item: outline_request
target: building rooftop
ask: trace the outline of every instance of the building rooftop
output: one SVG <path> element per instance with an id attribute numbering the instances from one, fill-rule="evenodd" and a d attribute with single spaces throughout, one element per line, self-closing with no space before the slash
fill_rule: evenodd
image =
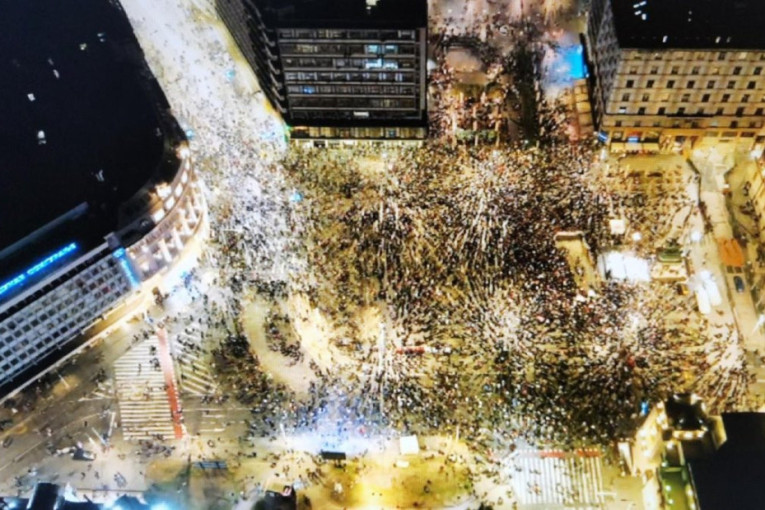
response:
<path id="1" fill-rule="evenodd" d="M 72 242 L 77 242 L 80 255 L 103 240 L 103 236 L 117 227 L 119 207 L 155 177 L 166 171 L 177 140 L 177 125 L 168 114 L 167 102 L 148 68 L 128 20 L 118 3 L 107 0 L 0 0 L 0 119 L 0 152 L 2 159 L 0 178 L 0 286 L 29 265 L 45 259 Z M 66 221 L 53 222 L 75 209 Z"/>
<path id="2" fill-rule="evenodd" d="M 610 0 L 614 15 L 617 35 L 621 47 L 626 48 L 651 49 L 765 49 L 765 33 L 762 29 L 762 22 L 765 18 L 765 2 L 761 0 Z"/>
<path id="3" fill-rule="evenodd" d="M 700 508 L 706 510 L 720 510 L 734 508 L 740 510 L 754 510 L 761 509 L 765 500 L 765 484 L 762 484 L 760 473 L 765 472 L 765 413 L 731 413 L 722 415 L 727 440 L 709 457 L 688 462 L 698 498 Z"/>
<path id="4" fill-rule="evenodd" d="M 261 0 L 254 3 L 263 8 L 263 14 L 272 28 L 284 27 L 293 28 L 307 27 L 318 28 L 359 28 L 376 27 L 419 28 L 427 26 L 427 0 Z"/>

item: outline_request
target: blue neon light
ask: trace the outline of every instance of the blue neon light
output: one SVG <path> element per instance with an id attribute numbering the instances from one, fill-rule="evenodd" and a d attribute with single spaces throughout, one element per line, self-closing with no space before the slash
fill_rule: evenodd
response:
<path id="1" fill-rule="evenodd" d="M 139 286 L 139 282 L 134 273 L 130 264 L 125 256 L 125 252 L 124 248 L 119 248 L 113 252 L 113 256 L 119 260 L 119 263 L 122 268 L 132 287 L 134 288 Z"/>
<path id="2" fill-rule="evenodd" d="M 24 282 L 29 278 L 40 272 L 50 265 L 76 250 L 78 247 L 77 243 L 73 242 L 47 257 L 33 266 L 6 282 L 0 286 L 0 295 L 5 293 Z"/>

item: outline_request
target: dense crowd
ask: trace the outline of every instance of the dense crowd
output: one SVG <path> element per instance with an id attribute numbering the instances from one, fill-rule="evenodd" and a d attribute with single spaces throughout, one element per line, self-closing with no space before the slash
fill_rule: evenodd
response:
<path id="1" fill-rule="evenodd" d="M 571 438 L 604 441 L 628 430 L 641 405 L 688 386 L 679 365 L 698 376 L 701 372 L 701 357 L 688 356 L 701 344 L 705 331 L 686 323 L 693 314 L 690 301 L 665 292 L 657 295 L 661 283 L 642 286 L 612 280 L 577 283 L 576 264 L 555 241 L 558 233 L 580 234 L 589 258 L 614 242 L 608 231 L 607 192 L 587 177 L 593 154 L 588 148 L 567 145 L 537 150 L 456 149 L 435 143 L 421 149 L 390 151 L 382 158 L 383 173 L 374 175 L 376 155 L 368 149 L 335 152 L 293 151 L 285 164 L 306 198 L 301 211 L 306 217 L 306 255 L 325 280 L 315 291 L 317 302 L 330 309 L 330 315 L 340 326 L 352 321 L 359 308 L 376 304 L 383 307 L 390 353 L 413 352 L 409 347 L 425 345 L 435 358 L 391 354 L 371 386 L 383 384 L 388 403 L 382 414 L 423 433 L 462 425 L 464 430 L 492 429 L 521 417 L 515 430 L 524 432 L 530 441 Z M 731 382 L 724 399 L 743 390 L 742 379 Z M 361 349 L 359 362 L 370 362 L 369 349 Z M 299 284 L 297 291 L 312 291 Z"/>

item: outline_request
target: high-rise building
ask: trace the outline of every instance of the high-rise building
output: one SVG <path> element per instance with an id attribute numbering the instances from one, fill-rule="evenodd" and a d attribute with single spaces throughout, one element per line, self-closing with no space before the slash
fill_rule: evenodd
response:
<path id="1" fill-rule="evenodd" d="M 760 0 L 593 0 L 588 20 L 588 54 L 594 79 L 593 96 L 593 111 L 601 139 L 608 140 L 613 151 L 679 151 L 710 143 L 736 144 L 744 148 L 761 147 L 765 141 L 765 33 L 760 24 L 765 17 L 765 3 Z"/>
<path id="2" fill-rule="evenodd" d="M 313 141 L 318 144 L 342 139 L 397 140 L 423 139 L 427 133 L 426 79 L 427 0 L 216 0 L 217 9 L 247 61 L 256 73 L 264 93 L 290 127 L 291 139 Z"/>
<path id="3" fill-rule="evenodd" d="M 0 399 L 22 386 L 131 310 L 131 304 L 146 282 L 171 267 L 205 224 L 205 203 L 187 148 L 184 132 L 173 117 L 167 99 L 151 73 L 128 20 L 119 3 L 108 0 L 35 0 L 8 0 L 3 2 L 0 20 L 0 71 L 0 151 L 3 161 L 0 177 Z"/>

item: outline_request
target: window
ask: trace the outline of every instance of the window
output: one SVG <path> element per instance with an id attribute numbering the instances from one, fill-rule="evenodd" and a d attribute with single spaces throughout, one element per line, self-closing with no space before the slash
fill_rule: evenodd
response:
<path id="1" fill-rule="evenodd" d="M 628 93 L 622 95 L 622 101 L 626 102 L 630 100 L 630 94 Z"/>
<path id="2" fill-rule="evenodd" d="M 673 66 L 671 69 L 671 74 L 675 75 L 679 73 L 679 67 L 677 66 Z"/>
<path id="3" fill-rule="evenodd" d="M 691 89 L 695 87 L 695 81 L 692 80 L 687 82 L 687 88 L 691 88 Z"/>
<path id="4" fill-rule="evenodd" d="M 722 61 L 725 60 L 726 56 L 726 53 L 724 52 L 720 52 L 718 55 L 717 59 L 718 61 Z"/>
<path id="5" fill-rule="evenodd" d="M 720 68 L 716 66 L 711 69 L 710 74 L 715 75 L 719 75 L 720 73 Z"/>
<path id="6" fill-rule="evenodd" d="M 684 107 L 680 107 L 678 110 L 677 114 L 680 115 L 684 115 L 685 113 L 685 109 Z"/>
<path id="7" fill-rule="evenodd" d="M 753 71 L 753 75 L 761 75 L 762 71 L 762 67 L 755 67 Z"/>
<path id="8" fill-rule="evenodd" d="M 694 75 L 698 75 L 700 72 L 700 67 L 698 66 L 694 66 L 691 71 L 691 74 Z"/>
<path id="9" fill-rule="evenodd" d="M 735 75 L 740 75 L 743 67 L 737 66 L 735 67 L 734 68 L 732 74 Z"/>
<path id="10" fill-rule="evenodd" d="M 730 94 L 724 94 L 721 99 L 722 104 L 723 103 L 727 103 L 730 99 Z"/>
<path id="11" fill-rule="evenodd" d="M 764 112 L 764 109 L 760 107 L 761 108 L 757 108 L 755 112 L 755 115 L 759 116 L 763 116 Z"/>
<path id="12" fill-rule="evenodd" d="M 704 94 L 701 101 L 705 103 L 709 102 L 711 96 L 709 95 L 711 94 Z"/>
<path id="13" fill-rule="evenodd" d="M 736 110 L 736 116 L 742 116 L 744 113 L 745 108 L 743 107 L 738 107 Z"/>
<path id="14" fill-rule="evenodd" d="M 658 66 L 652 66 L 650 72 L 650 74 L 658 74 Z"/>
<path id="15" fill-rule="evenodd" d="M 653 88 L 655 81 L 653 80 L 648 80 L 647 83 L 647 88 Z"/>
<path id="16" fill-rule="evenodd" d="M 618 112 L 620 114 L 625 114 L 627 110 L 626 107 L 622 106 L 623 107 L 619 107 Z"/>
<path id="17" fill-rule="evenodd" d="M 689 102 L 690 100 L 690 94 L 687 93 L 682 95 L 681 100 L 683 102 Z"/>
<path id="18" fill-rule="evenodd" d="M 736 85 L 736 82 L 734 81 L 729 81 L 727 84 L 727 88 L 730 89 L 734 89 Z"/>
<path id="19" fill-rule="evenodd" d="M 658 114 L 660 115 L 664 115 L 666 111 L 666 108 L 664 107 L 660 107 L 658 110 Z"/>
<path id="20" fill-rule="evenodd" d="M 724 114 L 724 108 L 721 107 L 716 110 L 716 115 L 718 115 L 719 116 Z"/>
<path id="21" fill-rule="evenodd" d="M 319 49 L 317 45 L 309 44 L 296 44 L 295 47 L 295 52 L 298 53 L 317 53 Z"/>
<path id="22" fill-rule="evenodd" d="M 741 99 L 741 102 L 744 103 L 748 103 L 750 99 L 751 96 L 748 94 L 744 94 Z"/>
<path id="23" fill-rule="evenodd" d="M 697 113 L 697 115 L 704 115 L 704 108 L 698 108 Z"/>
<path id="24" fill-rule="evenodd" d="M 717 83 L 713 80 L 709 81 L 708 81 L 707 85 L 707 89 L 713 89 L 715 87 L 715 83 Z"/>
<path id="25" fill-rule="evenodd" d="M 754 90 L 756 86 L 756 82 L 754 81 L 750 81 L 749 83 L 748 81 L 747 88 L 749 90 Z"/>
<path id="26" fill-rule="evenodd" d="M 647 102 L 650 101 L 650 95 L 648 94 L 643 94 L 641 98 L 642 103 L 643 102 Z"/>
<path id="27" fill-rule="evenodd" d="M 620 127 L 622 126 L 622 122 L 621 120 L 617 120 L 616 122 L 615 120 L 615 127 Z"/>
<path id="28" fill-rule="evenodd" d="M 372 54 L 377 54 L 381 53 L 381 45 L 375 44 L 367 44 L 369 45 L 365 45 L 365 53 Z"/>
<path id="29" fill-rule="evenodd" d="M 644 107 L 640 107 L 638 110 L 638 115 L 644 115 L 646 111 L 646 108 Z"/>
<path id="30" fill-rule="evenodd" d="M 633 88 L 634 86 L 634 80 L 627 80 L 626 83 L 626 88 Z"/>
<path id="31" fill-rule="evenodd" d="M 633 67 L 635 66 L 629 68 L 629 74 L 637 74 L 637 67 Z"/>
<path id="32" fill-rule="evenodd" d="M 670 89 L 674 88 L 675 82 L 675 80 L 669 80 L 667 83 L 667 88 L 671 88 Z"/>

